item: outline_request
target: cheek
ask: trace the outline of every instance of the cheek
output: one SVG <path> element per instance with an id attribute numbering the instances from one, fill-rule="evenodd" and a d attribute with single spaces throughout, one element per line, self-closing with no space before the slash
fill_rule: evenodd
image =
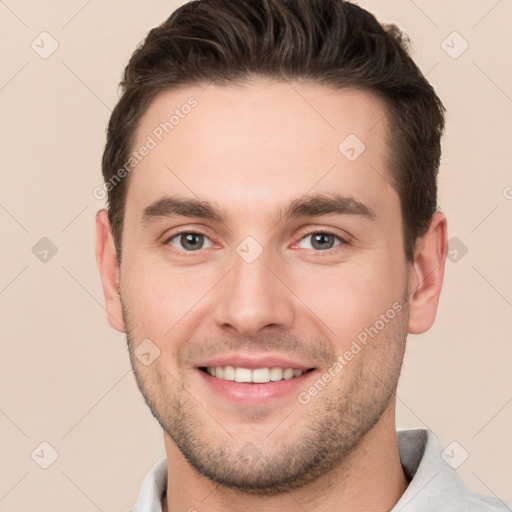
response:
<path id="1" fill-rule="evenodd" d="M 162 339 L 172 331 L 179 328 L 181 320 L 198 305 L 215 281 L 215 275 L 197 269 L 173 267 L 157 262 L 152 262 L 150 258 L 137 260 L 133 257 L 130 261 L 126 261 L 126 271 L 122 278 L 122 286 L 123 300 L 130 312 L 131 327 L 142 335 L 151 338 Z"/>
<path id="2" fill-rule="evenodd" d="M 321 322 L 324 326 L 326 336 L 331 339 L 336 339 L 337 350 L 343 349 L 364 330 L 379 321 L 381 315 L 390 310 L 394 317 L 393 304 L 396 308 L 402 304 L 403 278 L 389 269 L 385 270 L 382 266 L 351 264 L 334 268 L 329 274 L 323 272 L 321 276 L 309 273 L 308 277 L 302 277 L 298 280 L 301 284 L 297 286 L 297 294 L 307 306 L 309 311 L 308 316 L 313 319 L 316 323 Z"/>

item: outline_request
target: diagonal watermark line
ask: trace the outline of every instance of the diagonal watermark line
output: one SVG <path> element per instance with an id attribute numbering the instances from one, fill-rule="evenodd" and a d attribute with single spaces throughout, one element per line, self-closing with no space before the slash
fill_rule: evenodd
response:
<path id="1" fill-rule="evenodd" d="M 298 501 L 297 500 L 289 491 L 286 491 L 286 492 L 301 509 L 305 512 L 307 512 L 307 508 L 306 510 L 303 505 Z"/>
<path id="2" fill-rule="evenodd" d="M 203 503 L 213 494 L 218 491 L 221 486 L 218 484 L 211 482 L 212 487 L 213 486 L 201 500 L 200 499 L 201 504 L 205 504 Z M 188 509 L 192 511 L 193 509 Z"/>
<path id="3" fill-rule="evenodd" d="M 472 440 L 484 430 L 501 412 L 512 400 L 512 398 L 511 398 L 482 426 L 473 436 L 471 439 Z"/>
<path id="4" fill-rule="evenodd" d="M 76 422 L 61 438 L 61 440 L 65 438 L 87 415 L 114 389 L 131 371 L 131 368 L 123 374 L 110 388 L 109 390 L 105 392 L 95 404 Z"/>
<path id="5" fill-rule="evenodd" d="M 198 200 L 202 200 L 201 199 L 196 192 L 192 190 L 190 186 L 186 183 L 185 183 L 183 179 L 178 176 L 175 171 L 173 171 L 165 162 L 163 165 L 184 185 Z M 228 231 L 228 232 L 232 233 L 232 231 L 229 227 L 225 222 L 221 220 L 221 222 Z"/>
<path id="6" fill-rule="evenodd" d="M 494 209 L 489 212 L 476 226 L 470 231 L 470 234 L 474 232 L 491 214 L 500 206 L 498 204 Z"/>
<path id="7" fill-rule="evenodd" d="M 336 129 L 310 102 L 290 83 L 292 82 L 287 81 L 288 85 L 309 105 L 329 126 L 335 131 Z"/>
<path id="8" fill-rule="evenodd" d="M 426 76 L 427 76 L 439 65 L 439 61 L 435 63 L 428 71 L 423 74 Z"/>
<path id="9" fill-rule="evenodd" d="M 512 303 L 503 295 L 498 291 L 496 287 L 492 285 L 488 279 L 487 279 L 472 265 L 473 270 L 493 289 L 508 305 L 512 307 Z"/>
<path id="10" fill-rule="evenodd" d="M 0 207 L 17 223 L 26 233 L 30 233 L 29 232 L 21 222 L 12 214 L 2 204 L 0 204 Z"/>
<path id="11" fill-rule="evenodd" d="M 201 501 L 201 503 L 204 503 L 213 493 L 217 491 L 220 486 L 219 484 L 216 484 L 212 482 L 213 486 L 213 487 L 206 495 Z"/>
<path id="12" fill-rule="evenodd" d="M 89 207 L 89 206 L 90 205 L 86 205 L 68 224 L 60 231 L 61 235 L 79 216 Z"/>
<path id="13" fill-rule="evenodd" d="M 475 25 L 471 27 L 471 31 L 472 30 L 487 17 L 490 12 L 492 12 L 502 0 L 498 0 L 480 19 L 475 23 Z"/>
<path id="14" fill-rule="evenodd" d="M 30 473 L 28 472 L 26 473 L 17 481 L 1 498 L 0 496 L 0 501 L 2 501 L 17 485 Z"/>
<path id="15" fill-rule="evenodd" d="M 63 29 L 86 7 L 92 0 L 88 0 L 70 19 L 61 27 L 61 31 Z"/>
<path id="16" fill-rule="evenodd" d="M 94 91 L 88 84 L 77 75 L 77 73 L 72 70 L 65 62 L 61 60 L 62 64 L 83 84 L 106 108 L 110 111 L 112 111 L 112 110 Z"/>
<path id="17" fill-rule="evenodd" d="M 28 61 L 9 79 L 1 88 L 0 86 L 0 91 L 1 91 L 17 76 L 29 63 L 29 61 Z"/>
<path id="18" fill-rule="evenodd" d="M 28 267 L 28 265 L 26 265 L 22 270 L 7 283 L 0 291 L 0 295 L 19 277 Z"/>
<path id="19" fill-rule="evenodd" d="M 29 436 L 10 418 L 2 409 L 1 410 L 0 408 L 0 413 L 1 413 L 18 429 L 28 440 Z"/>
<path id="20" fill-rule="evenodd" d="M 120 321 L 111 314 L 106 308 L 103 304 L 95 298 L 76 277 L 72 275 L 70 271 L 62 265 L 61 264 L 61 268 L 80 286 L 98 305 L 107 313 L 108 317 L 109 317 L 115 320 L 117 324 L 121 327 L 123 327 L 123 322 Z"/>
<path id="21" fill-rule="evenodd" d="M 438 472 L 432 476 L 425 484 L 422 488 L 417 491 L 414 496 L 411 497 L 404 505 L 400 507 L 397 511 L 398 512 L 402 510 L 414 500 L 439 474 L 439 472 Z"/>
<path id="22" fill-rule="evenodd" d="M 373 129 L 374 129 L 380 124 L 382 120 L 386 119 L 387 115 L 388 114 L 385 114 L 380 117 L 380 118 L 369 130 L 369 132 L 373 131 Z"/>
<path id="23" fill-rule="evenodd" d="M 178 386 L 186 392 L 204 411 L 223 429 L 231 438 L 233 438 L 232 434 L 206 409 L 190 392 L 190 391 L 186 389 L 184 385 L 182 385 L 166 368 L 165 370 L 178 385 Z"/>
<path id="24" fill-rule="evenodd" d="M 0 0 L 0 3 L 4 5 L 26 28 L 30 28 L 29 27 L 18 14 L 15 13 L 12 8 L 8 6 L 4 0 Z"/>
<path id="25" fill-rule="evenodd" d="M 220 281 L 234 268 L 231 268 L 226 272 L 224 274 L 211 288 L 184 313 L 172 327 L 168 329 L 168 330 L 164 335 L 164 337 L 168 335 L 171 330 L 173 330 L 176 325 L 194 308 L 195 308 L 198 303 L 203 300 L 206 295 L 211 292 L 212 289 L 220 283 Z"/>
<path id="26" fill-rule="evenodd" d="M 473 61 L 471 61 L 474 66 L 494 85 L 508 100 L 512 102 L 512 98 L 502 89 L 498 85 L 492 78 L 488 75 Z"/>
<path id="27" fill-rule="evenodd" d="M 330 169 L 313 184 L 310 188 L 298 199 L 301 200 L 312 190 L 317 186 L 319 182 L 323 180 L 336 166 L 336 164 L 333 164 Z M 266 232 L 268 233 L 274 229 L 280 222 L 280 221 L 277 222 L 273 224 L 273 226 Z"/>
<path id="28" fill-rule="evenodd" d="M 472 472 L 475 476 L 495 497 L 499 500 L 510 510 L 512 510 L 511 506 L 499 497 L 479 476 L 473 471 Z"/>
<path id="29" fill-rule="evenodd" d="M 377 175 L 393 190 L 396 192 L 396 187 L 392 179 L 390 180 L 385 177 L 382 173 L 377 170 L 373 164 L 370 163 L 368 164 Z"/>
<path id="30" fill-rule="evenodd" d="M 200 200 L 201 199 L 196 193 L 196 192 L 191 189 L 189 185 L 182 180 L 176 173 L 174 170 L 172 170 L 164 161 L 163 165 L 191 192 L 196 198 Z"/>
<path id="31" fill-rule="evenodd" d="M 433 269 L 421 280 L 415 288 L 416 289 L 412 290 L 408 297 L 405 300 L 406 303 L 409 302 L 409 298 L 410 296 L 414 296 L 415 294 L 423 283 L 427 280 L 430 275 L 436 271 L 439 267 L 439 265 L 435 265 Z"/>
<path id="32" fill-rule="evenodd" d="M 329 329 L 333 334 L 336 334 L 334 330 L 327 325 L 306 303 L 280 278 L 270 267 L 266 265 L 266 267 L 280 282 L 284 284 L 289 291 L 298 299 L 302 302 L 303 305 L 321 321 L 325 327 Z"/>
<path id="33" fill-rule="evenodd" d="M 264 439 L 266 440 L 286 419 L 296 410 L 294 409 L 293 409 L 275 426 L 267 435 Z"/>
<path id="34" fill-rule="evenodd" d="M 379 375 L 371 368 L 368 369 L 380 380 L 381 384 L 385 386 L 388 390 L 388 391 L 392 391 L 396 398 L 424 425 L 429 429 L 432 430 L 430 426 L 406 403 L 403 399 L 399 397 L 396 391 L 396 389 L 394 390 L 382 379 L 380 375 Z"/>
<path id="35" fill-rule="evenodd" d="M 418 420 L 430 430 L 432 430 L 432 428 L 420 417 L 419 416 L 405 401 L 396 394 L 396 398 L 415 416 Z"/>
<path id="36" fill-rule="evenodd" d="M 413 0 L 409 0 L 409 2 L 415 6 L 436 28 L 440 29 L 439 28 L 439 27 L 432 18 L 427 15 Z"/>
<path id="37" fill-rule="evenodd" d="M 101 508 L 81 489 L 65 472 L 61 470 L 61 473 L 78 489 L 94 506 L 101 512 L 103 512 Z"/>

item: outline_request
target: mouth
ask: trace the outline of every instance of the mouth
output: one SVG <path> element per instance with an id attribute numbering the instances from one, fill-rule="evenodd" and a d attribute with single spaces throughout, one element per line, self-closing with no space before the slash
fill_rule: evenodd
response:
<path id="1" fill-rule="evenodd" d="M 199 369 L 208 375 L 217 379 L 239 383 L 258 384 L 267 384 L 272 382 L 276 382 L 300 378 L 305 374 L 314 370 L 316 368 L 301 369 L 303 368 L 281 367 L 272 367 L 250 368 L 239 366 L 225 365 L 227 366 L 217 366 L 199 367 Z"/>
<path id="2" fill-rule="evenodd" d="M 199 378 L 199 384 L 209 398 L 214 401 L 220 400 L 219 404 L 224 403 L 234 403 L 238 406 L 260 406 L 280 403 L 284 406 L 285 401 L 293 400 L 301 390 L 305 389 L 320 371 L 311 361 L 301 360 L 287 354 L 239 351 L 216 356 L 206 360 L 198 361 L 195 367 L 195 373 Z"/>
<path id="3" fill-rule="evenodd" d="M 273 357 L 254 357 L 237 355 L 232 357 L 225 357 L 203 362 L 200 366 L 196 366 L 196 371 L 199 376 L 206 393 L 212 393 L 209 399 L 215 401 L 219 399 L 223 402 L 234 403 L 238 406 L 261 406 L 281 403 L 284 407 L 284 401 L 294 400 L 300 391 L 306 389 L 312 380 L 318 372 L 317 368 L 285 358 Z"/>

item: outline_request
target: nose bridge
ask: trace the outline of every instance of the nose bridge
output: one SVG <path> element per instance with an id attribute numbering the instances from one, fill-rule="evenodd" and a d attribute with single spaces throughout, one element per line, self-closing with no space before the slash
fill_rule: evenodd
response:
<path id="1" fill-rule="evenodd" d="M 232 261 L 232 269 L 218 288 L 215 310 L 215 322 L 222 327 L 230 327 L 247 336 L 255 334 L 261 329 L 267 326 L 280 327 L 289 327 L 293 322 L 294 314 L 292 298 L 286 287 L 276 276 L 279 263 L 269 248 L 265 249 L 261 246 L 251 237 L 247 237 L 236 249 Z"/>

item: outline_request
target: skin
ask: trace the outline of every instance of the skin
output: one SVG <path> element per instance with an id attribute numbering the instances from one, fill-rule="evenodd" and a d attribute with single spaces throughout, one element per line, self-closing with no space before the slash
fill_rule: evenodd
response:
<path id="1" fill-rule="evenodd" d="M 258 78 L 238 86 L 197 86 L 161 93 L 150 106 L 138 126 L 134 148 L 141 146 L 151 131 L 194 95 L 199 105 L 139 163 L 129 178 L 120 266 L 116 256 L 106 210 L 98 211 L 96 252 L 111 326 L 127 334 L 130 357 L 140 390 L 163 429 L 169 474 L 164 510 L 257 511 L 304 509 L 311 511 L 388 511 L 408 487 L 398 454 L 395 425 L 395 392 L 408 333 L 428 331 L 434 320 L 442 284 L 446 254 L 446 218 L 436 212 L 427 233 L 416 244 L 414 262 L 405 261 L 399 197 L 390 183 L 385 106 L 376 96 L 357 90 L 334 90 L 317 84 L 276 82 Z M 360 332 L 373 324 L 395 303 L 402 308 L 306 405 L 299 402 L 295 391 L 255 407 L 231 400 L 210 387 L 196 366 L 207 358 L 227 354 L 274 354 L 303 362 L 314 371 L 305 376 L 298 391 L 306 391 L 347 351 Z M 338 193 L 364 203 L 375 215 L 372 219 L 359 215 L 309 215 L 278 221 L 277 213 L 293 200 L 317 193 Z M 140 222 L 145 208 L 166 194 L 212 202 L 226 215 L 222 221 L 177 215 Z M 349 161 L 337 147 L 351 132 L 364 142 L 366 149 L 355 161 Z M 146 338 L 161 350 L 158 358 L 147 367 L 134 356 L 134 348 Z M 246 236 L 253 236 L 263 251 L 249 264 L 235 251 Z M 182 238 L 173 236 L 178 228 L 205 235 L 203 248 L 187 251 Z M 326 249 L 313 243 L 313 230 L 335 232 Z M 248 461 L 239 452 L 249 445 L 258 456 Z"/>

